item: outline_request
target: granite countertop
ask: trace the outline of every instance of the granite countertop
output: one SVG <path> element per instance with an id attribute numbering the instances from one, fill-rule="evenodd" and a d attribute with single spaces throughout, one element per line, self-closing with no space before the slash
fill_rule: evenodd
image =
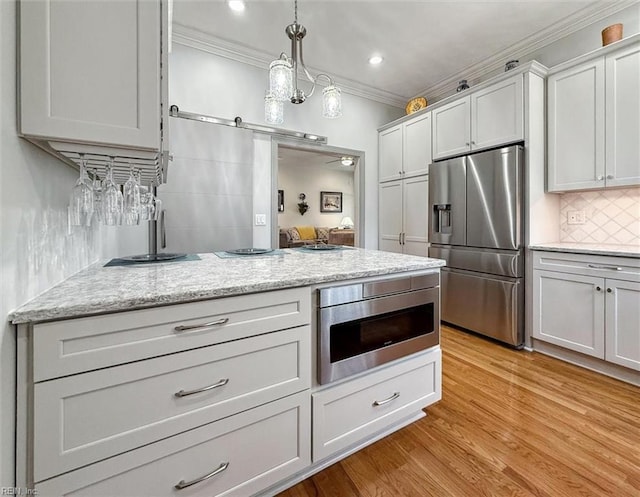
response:
<path id="1" fill-rule="evenodd" d="M 531 245 L 528 247 L 532 250 L 578 253 L 597 255 L 616 256 L 636 258 L 640 258 L 640 245 L 634 245 L 598 244 L 580 243 L 554 242 L 556 243 L 547 243 Z"/>
<path id="2" fill-rule="evenodd" d="M 283 254 L 232 258 L 220 258 L 212 253 L 199 254 L 201 260 L 107 267 L 103 267 L 106 261 L 92 265 L 35 298 L 9 314 L 8 318 L 13 324 L 71 318 L 120 311 L 279 289 L 305 286 L 336 281 L 441 267 L 446 264 L 443 260 L 364 249 L 351 248 L 335 251 L 319 252 L 285 249 Z"/>

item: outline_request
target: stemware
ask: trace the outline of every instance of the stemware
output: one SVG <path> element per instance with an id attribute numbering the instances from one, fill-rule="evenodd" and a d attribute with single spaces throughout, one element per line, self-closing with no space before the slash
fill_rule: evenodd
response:
<path id="1" fill-rule="evenodd" d="M 99 224 L 103 224 L 103 211 L 102 202 L 103 186 L 102 182 L 99 177 L 96 169 L 93 169 L 92 171 L 94 179 L 92 185 L 94 202 L 93 203 L 93 211 L 94 221 Z"/>
<path id="2" fill-rule="evenodd" d="M 103 221 L 105 225 L 118 225 L 120 222 L 123 209 L 123 196 L 119 188 L 115 183 L 113 179 L 113 175 L 114 157 L 110 157 L 109 165 L 107 166 L 102 197 L 102 201 Z"/>
<path id="3" fill-rule="evenodd" d="M 140 217 L 141 203 L 140 186 L 137 179 L 134 175 L 134 170 L 130 167 L 130 175 L 123 188 L 124 192 L 123 197 L 123 224 L 130 225 L 139 224 Z"/>
<path id="4" fill-rule="evenodd" d="M 78 226 L 89 226 L 93 215 L 94 203 L 93 189 L 89 177 L 87 176 L 86 167 L 87 163 L 82 153 L 80 156 L 80 175 L 74 186 L 70 198 L 69 211 L 69 221 L 71 225 Z"/>

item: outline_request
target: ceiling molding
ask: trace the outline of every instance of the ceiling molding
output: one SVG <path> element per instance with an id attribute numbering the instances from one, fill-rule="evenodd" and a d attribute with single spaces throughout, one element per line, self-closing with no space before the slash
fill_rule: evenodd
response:
<path id="1" fill-rule="evenodd" d="M 430 102 L 436 102 L 454 93 L 460 80 L 466 79 L 471 86 L 482 80 L 504 70 L 504 65 L 507 60 L 516 59 L 525 59 L 539 50 L 569 35 L 598 21 L 638 3 L 638 0 L 621 0 L 613 2 L 601 0 L 573 14 L 537 33 L 524 39 L 508 48 L 480 62 L 470 66 L 443 80 L 422 90 L 415 97 L 427 95 Z"/>
<path id="2" fill-rule="evenodd" d="M 174 22 L 172 32 L 172 43 L 176 43 L 262 69 L 266 71 L 276 55 L 267 53 L 250 48 Z M 336 81 L 342 92 L 361 97 L 396 107 L 404 108 L 407 99 L 402 96 L 353 81 L 339 76 Z M 323 73 L 327 71 L 309 67 L 310 72 Z"/>

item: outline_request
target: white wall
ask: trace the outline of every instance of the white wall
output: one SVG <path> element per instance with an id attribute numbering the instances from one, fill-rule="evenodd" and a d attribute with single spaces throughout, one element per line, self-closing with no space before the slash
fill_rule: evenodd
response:
<path id="1" fill-rule="evenodd" d="M 267 71 L 199 50 L 173 43 L 170 59 L 170 105 L 178 105 L 180 110 L 231 119 L 239 115 L 246 122 L 264 124 L 264 92 L 268 82 Z M 302 105 L 285 104 L 285 123 L 280 127 L 328 136 L 329 145 L 365 151 L 366 160 L 364 168 L 365 182 L 364 192 L 366 217 L 364 247 L 377 248 L 377 128 L 403 115 L 405 110 L 343 93 L 343 115 L 340 119 L 330 120 L 321 117 L 321 100 L 316 94 Z M 271 195 L 271 191 L 265 190 L 265 195 Z"/>
<path id="2" fill-rule="evenodd" d="M 5 318 L 10 311 L 98 259 L 147 251 L 146 227 L 134 227 L 91 229 L 77 228 L 68 233 L 66 219 L 66 206 L 69 194 L 78 174 L 75 170 L 49 155 L 17 136 L 16 121 L 16 5 L 14 1 L 0 0 L 0 117 L 1 121 L 0 152 L 0 277 L 1 288 L 0 315 Z M 1 325 L 0 344 L 0 487 L 14 486 L 15 376 L 15 328 L 6 322 Z"/>
<path id="3" fill-rule="evenodd" d="M 353 171 L 341 171 L 323 168 L 318 166 L 290 165 L 281 164 L 278 169 L 278 189 L 284 190 L 285 210 L 278 213 L 278 226 L 284 228 L 296 226 L 338 227 L 343 217 L 348 216 L 355 220 L 354 189 L 354 178 Z M 343 195 L 342 213 L 320 213 L 320 191 L 341 191 Z M 309 208 L 303 216 L 299 213 L 297 205 L 300 201 L 297 196 L 301 193 L 305 193 Z"/>

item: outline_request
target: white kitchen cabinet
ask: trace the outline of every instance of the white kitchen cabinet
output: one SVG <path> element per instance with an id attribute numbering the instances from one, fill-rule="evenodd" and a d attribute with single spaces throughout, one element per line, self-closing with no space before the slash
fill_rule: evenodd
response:
<path id="1" fill-rule="evenodd" d="M 183 495 L 209 497 L 223 495 L 247 496 L 256 494 L 264 489 L 305 469 L 310 463 L 310 398 L 308 393 L 299 393 L 157 442 L 37 484 L 33 487 L 41 496 L 79 495 L 86 496 L 118 496 L 157 497 Z M 194 484 L 180 489 L 175 486 Z M 217 470 L 217 474 L 204 478 Z"/>
<path id="2" fill-rule="evenodd" d="M 20 133 L 50 152 L 74 161 L 78 159 L 78 153 L 84 153 L 97 163 L 95 156 L 131 157 L 136 165 L 149 165 L 162 150 L 162 122 L 167 110 L 162 101 L 167 92 L 167 46 L 168 18 L 165 1 L 123 0 L 115 2 L 73 2 L 54 0 L 20 1 L 19 49 L 20 53 L 19 85 L 20 95 Z"/>
<path id="3" fill-rule="evenodd" d="M 640 283 L 610 279 L 606 279 L 606 342 L 605 346 L 606 360 L 620 365 L 640 371 Z"/>
<path id="4" fill-rule="evenodd" d="M 311 378 L 311 296 L 308 288 L 296 288 L 96 316 L 19 326 L 19 370 L 18 389 L 20 420 L 18 424 L 17 479 L 21 487 L 41 489 L 41 495 L 82 490 L 83 495 L 123 495 L 122 486 L 137 480 L 135 495 L 165 495 L 182 479 L 188 481 L 210 472 L 216 458 L 228 456 L 236 461 L 201 491 L 213 496 L 231 489 L 252 494 L 305 468 L 309 464 L 311 419 L 309 413 Z M 245 414 L 259 406 L 277 405 L 278 399 L 288 399 L 286 413 L 278 417 Z M 159 471 L 163 475 L 162 484 L 175 480 L 161 492 L 156 480 Z M 179 475 L 165 470 L 174 464 L 181 469 Z M 203 439 L 193 438 L 193 431 L 202 431 Z"/>
<path id="5" fill-rule="evenodd" d="M 433 110 L 433 159 L 440 159 L 524 140 L 524 123 L 523 74 L 518 74 L 510 78 L 501 80 L 489 86 L 470 93 Z"/>
<path id="6" fill-rule="evenodd" d="M 441 399 L 441 352 L 439 347 L 376 371 L 366 376 L 319 391 L 312 396 L 313 428 L 313 461 L 317 462 L 366 438 L 405 418 L 427 406 Z"/>
<path id="7" fill-rule="evenodd" d="M 471 150 L 483 149 L 523 140 L 524 135 L 523 128 L 523 78 L 521 74 L 512 78 L 499 82 L 489 87 L 472 93 L 471 98 Z"/>
<path id="8" fill-rule="evenodd" d="M 380 184 L 379 197 L 379 250 L 423 256 L 427 256 L 428 250 L 428 174 Z"/>
<path id="9" fill-rule="evenodd" d="M 471 105 L 470 96 L 467 95 L 436 109 L 432 110 L 433 120 L 433 156 L 434 160 L 462 154 L 469 152 L 471 149 L 470 109 Z"/>
<path id="10" fill-rule="evenodd" d="M 536 270 L 534 274 L 534 304 L 536 311 L 534 315 L 534 337 L 560 346 L 602 359 L 605 355 L 604 318 L 604 279 L 579 275 L 548 271 Z"/>
<path id="11" fill-rule="evenodd" d="M 629 47 L 608 55 L 605 59 L 605 85 L 606 91 L 605 104 L 606 108 L 605 145 L 606 186 L 627 186 L 640 184 L 640 42 Z"/>
<path id="12" fill-rule="evenodd" d="M 616 257 L 535 251 L 533 264 L 534 290 L 533 307 L 533 338 L 550 343 L 632 369 L 640 371 L 640 281 L 640 260 Z"/>
<path id="13" fill-rule="evenodd" d="M 625 41 L 623 48 L 605 47 L 591 54 L 563 64 L 551 70 L 548 80 L 548 160 L 547 191 L 554 192 L 635 185 L 640 183 L 640 112 L 640 36 Z"/>
<path id="14" fill-rule="evenodd" d="M 379 181 L 384 182 L 428 173 L 428 167 L 432 159 L 431 125 L 432 113 L 421 113 L 412 119 L 380 132 L 379 137 Z"/>

